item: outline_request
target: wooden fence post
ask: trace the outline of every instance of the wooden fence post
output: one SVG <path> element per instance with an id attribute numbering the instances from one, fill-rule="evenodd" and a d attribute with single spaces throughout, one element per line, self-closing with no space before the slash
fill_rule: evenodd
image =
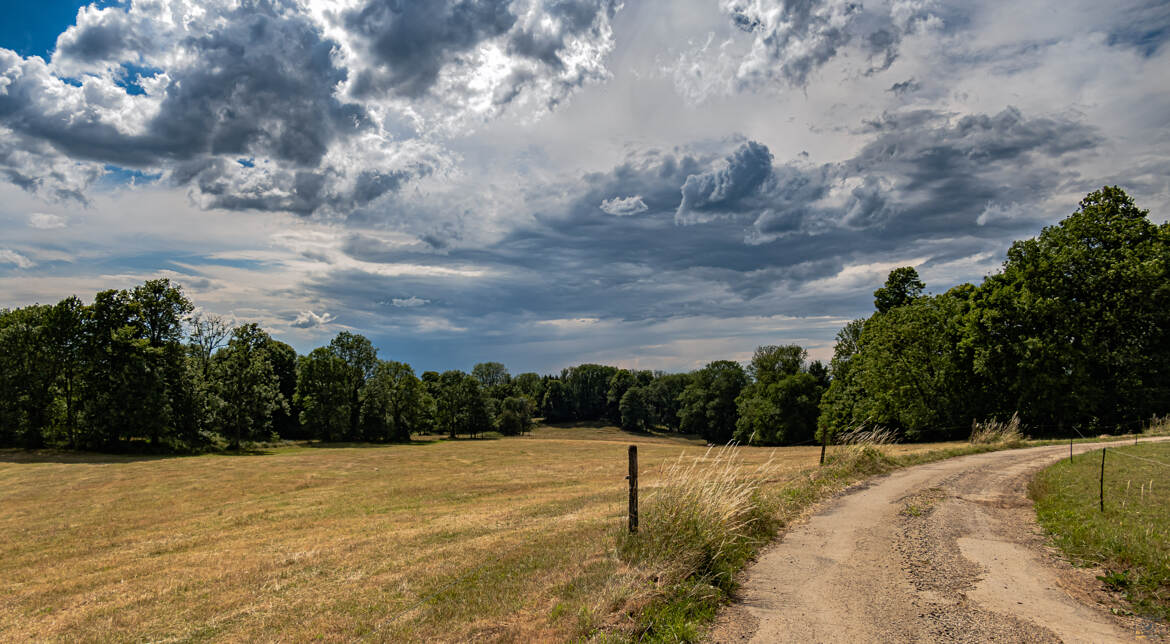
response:
<path id="1" fill-rule="evenodd" d="M 1069 449 L 1070 447 L 1069 458 L 1071 464 L 1073 461 L 1073 440 L 1074 439 L 1070 438 L 1070 442 Z"/>
<path id="2" fill-rule="evenodd" d="M 828 441 L 829 443 L 828 433 L 826 430 L 824 434 L 824 439 L 822 443 L 822 447 L 820 455 L 820 466 L 823 466 L 825 462 L 826 452 Z"/>
<path id="3" fill-rule="evenodd" d="M 637 445 L 630 445 L 628 449 L 629 468 L 629 472 L 627 477 L 629 481 L 629 498 L 628 519 L 629 533 L 637 533 L 639 520 L 638 513 L 638 486 Z"/>
<path id="4" fill-rule="evenodd" d="M 1105 473 L 1105 466 L 1106 448 L 1102 448 L 1102 455 L 1100 475 L 1099 500 L 1100 500 L 1100 511 L 1104 513 L 1104 497 L 1103 488 Z"/>

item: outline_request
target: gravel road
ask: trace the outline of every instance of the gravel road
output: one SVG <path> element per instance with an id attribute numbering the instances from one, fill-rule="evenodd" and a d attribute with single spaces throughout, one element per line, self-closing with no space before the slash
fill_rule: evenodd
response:
<path id="1" fill-rule="evenodd" d="M 766 550 L 747 572 L 738 601 L 721 613 L 709 638 L 716 642 L 1076 642 L 1167 641 L 1165 627 L 1133 617 L 1117 617 L 1112 611 L 1122 605 L 1094 577 L 1099 571 L 1072 568 L 1046 546 L 1027 495 L 1027 482 L 1036 470 L 1068 455 L 1068 446 L 1052 446 L 966 456 L 900 470 L 840 496 Z M 1099 449 L 1101 445 L 1078 445 L 1077 452 Z"/>

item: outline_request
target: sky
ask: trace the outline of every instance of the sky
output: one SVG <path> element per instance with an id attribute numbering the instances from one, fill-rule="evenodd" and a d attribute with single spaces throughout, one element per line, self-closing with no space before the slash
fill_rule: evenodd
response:
<path id="1" fill-rule="evenodd" d="M 14 307 L 169 277 L 204 311 L 260 325 L 304 353 L 346 329 L 370 337 L 382 358 L 408 361 L 418 370 L 470 369 L 477 361 L 500 360 L 512 370 L 551 373 L 583 361 L 682 372 L 718 359 L 747 360 L 757 345 L 798 343 L 825 360 L 843 323 L 872 312 L 872 294 L 893 267 L 913 265 L 934 294 L 998 271 L 1008 246 L 1071 214 L 1085 194 L 1104 185 L 1121 185 L 1160 224 L 1170 211 L 1170 6 L 1166 1 L 724 0 L 347 0 L 3 2 L 0 24 L 0 307 Z"/>

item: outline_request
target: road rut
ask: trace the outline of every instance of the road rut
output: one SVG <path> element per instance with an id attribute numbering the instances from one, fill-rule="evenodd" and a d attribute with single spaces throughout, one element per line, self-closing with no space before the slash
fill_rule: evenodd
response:
<path id="1" fill-rule="evenodd" d="M 984 642 L 988 641 L 1073 642 L 1159 641 L 1166 629 L 1134 617 L 1120 618 L 1105 610 L 1100 601 L 1111 601 L 1090 570 L 1071 568 L 1047 548 L 1026 493 L 1029 478 L 1038 469 L 1068 455 L 1068 446 L 1050 446 L 966 456 L 899 470 L 834 500 L 803 524 L 795 527 L 748 568 L 738 602 L 722 612 L 709 638 L 716 642 Z M 1100 445 L 1077 445 L 1077 452 L 1099 449 Z"/>

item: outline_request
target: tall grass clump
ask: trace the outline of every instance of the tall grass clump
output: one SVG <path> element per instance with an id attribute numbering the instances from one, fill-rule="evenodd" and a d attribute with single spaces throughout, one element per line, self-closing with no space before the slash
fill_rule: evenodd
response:
<path id="1" fill-rule="evenodd" d="M 636 618 L 642 632 L 635 635 L 639 641 L 688 641 L 696 637 L 688 625 L 703 613 L 713 612 L 718 603 L 735 589 L 735 575 L 778 530 L 777 499 L 764 488 L 777 477 L 772 460 L 754 468 L 745 467 L 734 445 L 711 448 L 700 458 L 682 456 L 667 467 L 645 499 L 640 512 L 641 522 L 637 533 L 622 532 L 618 539 L 618 554 L 631 565 L 643 570 L 650 582 L 643 600 L 642 615 Z"/>
<path id="2" fill-rule="evenodd" d="M 1025 438 L 1021 430 L 1021 425 L 1018 413 L 1014 413 L 1008 421 L 1000 421 L 994 418 L 982 421 L 975 420 L 972 424 L 972 431 L 968 441 L 973 444 L 998 444 L 1011 445 L 1021 443 Z"/>
<path id="3" fill-rule="evenodd" d="M 898 443 L 896 430 L 877 425 L 863 424 L 841 432 L 835 437 L 835 441 L 843 447 L 834 451 L 827 460 L 829 467 L 818 472 L 816 478 L 828 479 L 841 478 L 849 478 L 860 475 L 869 475 L 885 472 L 893 466 L 894 462 L 882 447 Z"/>
<path id="4" fill-rule="evenodd" d="M 1170 434 L 1170 415 L 1159 416 L 1153 415 L 1143 433 L 1153 435 L 1161 435 Z"/>

